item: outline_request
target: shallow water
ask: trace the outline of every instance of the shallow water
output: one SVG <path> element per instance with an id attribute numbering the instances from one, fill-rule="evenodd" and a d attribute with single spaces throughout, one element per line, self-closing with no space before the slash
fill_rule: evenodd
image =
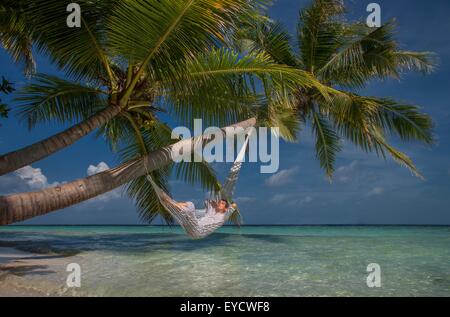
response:
<path id="1" fill-rule="evenodd" d="M 64 259 L 67 263 L 78 262 L 82 270 L 82 287 L 74 291 L 64 287 L 67 271 L 43 275 L 30 273 L 23 276 L 35 287 L 55 287 L 52 291 L 67 295 L 116 296 L 450 296 L 450 227 L 261 227 L 225 228 L 204 240 L 194 241 L 184 236 L 179 228 L 159 227 L 4 227 L 0 228 L 0 245 L 15 246 L 22 249 L 46 252 L 51 250 L 75 255 Z M 367 265 L 375 262 L 381 266 L 381 288 L 369 288 L 366 283 Z"/>

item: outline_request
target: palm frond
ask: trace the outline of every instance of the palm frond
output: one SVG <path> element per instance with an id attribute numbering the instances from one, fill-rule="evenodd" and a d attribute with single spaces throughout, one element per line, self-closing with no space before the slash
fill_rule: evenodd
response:
<path id="1" fill-rule="evenodd" d="M 381 131 L 372 128 L 371 133 L 374 141 L 380 145 L 383 149 L 387 151 L 396 162 L 403 166 L 407 168 L 416 176 L 423 179 L 423 176 L 418 170 L 411 159 L 407 155 L 396 149 L 386 141 Z"/>
<path id="2" fill-rule="evenodd" d="M 296 142 L 298 134 L 301 128 L 301 122 L 298 110 L 294 105 L 294 100 L 288 95 L 286 96 L 272 99 L 256 109 L 257 113 L 257 121 L 259 126 L 272 127 L 278 128 L 279 136 L 285 140 L 291 142 Z"/>
<path id="3" fill-rule="evenodd" d="M 134 200 L 138 212 L 142 221 L 146 223 L 152 223 L 157 216 L 161 216 L 164 221 L 169 224 L 173 224 L 174 220 L 171 215 L 160 202 L 155 190 L 145 176 L 141 176 L 132 181 L 126 186 L 126 190 L 129 197 Z M 169 192 L 168 183 L 169 176 L 170 174 L 166 167 L 162 169 L 151 172 L 150 175 L 157 185 L 166 192 Z"/>
<path id="4" fill-rule="evenodd" d="M 292 67 L 275 63 L 267 54 L 263 53 L 241 56 L 237 53 L 226 49 L 219 49 L 202 54 L 185 62 L 175 65 L 172 72 L 173 76 L 171 81 L 174 88 L 184 90 L 188 84 L 199 85 L 206 81 L 210 81 L 219 87 L 228 87 L 223 85 L 229 81 L 238 81 L 240 87 L 249 87 L 243 91 L 252 91 L 252 85 L 259 79 L 259 85 L 267 84 L 271 87 L 271 91 L 283 91 L 287 89 L 294 91 L 301 87 L 314 88 L 326 97 L 335 90 L 323 85 L 312 77 L 309 73 Z M 195 90 L 195 86 L 191 89 Z"/>
<path id="5" fill-rule="evenodd" d="M 435 69 L 437 64 L 437 59 L 435 54 L 431 52 L 424 52 L 402 51 L 397 51 L 393 53 L 396 60 L 396 64 L 402 69 L 409 71 L 415 71 L 420 72 L 424 74 L 428 74 L 432 73 Z"/>
<path id="6" fill-rule="evenodd" d="M 179 163 L 174 164 L 173 168 L 174 170 L 174 175 L 177 179 L 189 184 L 194 185 L 200 185 L 203 190 L 213 193 L 219 193 L 221 185 L 217 178 L 216 172 L 214 170 L 210 165 L 210 164 L 203 160 L 200 162 L 196 162 L 192 158 L 191 162 L 187 162 L 183 161 Z"/>
<path id="7" fill-rule="evenodd" d="M 379 106 L 379 118 L 382 123 L 381 125 L 386 133 L 394 133 L 400 137 L 403 141 L 419 141 L 429 145 L 434 143 L 433 131 L 434 125 L 431 117 L 419 111 L 417 106 L 405 104 L 399 104 L 393 100 L 385 99 L 377 99 L 373 98 Z"/>
<path id="8" fill-rule="evenodd" d="M 36 74 L 32 83 L 26 85 L 19 90 L 14 100 L 19 103 L 19 107 L 18 114 L 21 119 L 26 119 L 30 128 L 34 127 L 37 124 L 54 120 L 61 122 L 72 122 L 87 118 L 107 106 L 107 95 L 102 90 L 66 80 L 53 76 L 42 74 Z"/>
<path id="9" fill-rule="evenodd" d="M 304 69 L 313 73 L 327 63 L 339 44 L 343 29 L 343 24 L 339 19 L 345 10 L 342 0 L 314 0 L 312 4 L 301 11 L 297 30 L 298 36 L 298 42 L 301 54 L 302 62 Z"/>
<path id="10" fill-rule="evenodd" d="M 432 123 L 429 117 L 417 111 L 416 107 L 408 105 L 402 105 L 386 99 L 379 99 L 371 97 L 363 97 L 351 94 L 337 99 L 328 108 L 336 129 L 340 135 L 367 152 L 374 152 L 379 156 L 386 158 L 386 152 L 392 156 L 395 161 L 411 170 L 414 175 L 422 177 L 410 158 L 389 144 L 385 137 L 386 133 L 394 134 L 398 136 L 403 140 L 417 140 L 429 144 L 433 143 L 432 127 Z"/>
<path id="11" fill-rule="evenodd" d="M 107 39 L 105 31 L 106 22 L 115 6 L 120 0 L 83 0 L 77 1 L 81 8 L 81 28 L 69 28 L 66 23 L 68 13 L 66 9 L 68 2 L 53 0 L 35 0 L 28 2 L 23 11 L 26 20 L 27 26 L 32 32 L 32 38 L 38 50 L 49 56 L 50 60 L 60 68 L 65 70 L 68 76 L 77 79 L 99 80 L 100 77 L 103 83 L 110 85 L 112 73 L 109 67 L 109 60 L 105 48 Z"/>
<path id="12" fill-rule="evenodd" d="M 366 152 L 370 152 L 374 151 L 378 154 L 383 154 L 377 143 L 373 143 L 373 141 L 369 129 L 373 124 L 380 126 L 373 122 L 378 116 L 379 107 L 373 100 L 350 94 L 340 94 L 342 95 L 335 96 L 332 102 L 318 102 L 320 108 L 329 113 L 330 120 L 332 120 L 334 127 L 338 134 Z"/>
<path id="13" fill-rule="evenodd" d="M 259 1 L 235 0 L 164 0 L 160 1 L 129 1 L 118 6 L 108 24 L 108 32 L 110 41 L 109 46 L 113 53 L 139 64 L 139 69 L 134 76 L 128 90 L 124 96 L 126 98 L 138 79 L 144 72 L 146 68 L 156 71 L 164 72 L 171 64 L 182 58 L 195 55 L 213 47 L 217 47 L 220 42 L 225 42 L 225 38 L 234 32 L 236 19 L 243 15 L 248 14 L 259 6 Z"/>
<path id="14" fill-rule="evenodd" d="M 116 124 L 125 128 L 121 133 L 123 134 L 121 140 L 124 147 L 119 151 L 123 161 L 129 161 L 143 157 L 152 151 L 162 146 L 166 142 L 153 134 L 146 130 L 137 126 L 133 119 L 129 114 L 125 114 Z M 150 224 L 159 214 L 168 224 L 173 223 L 173 218 L 160 202 L 156 190 L 144 175 L 135 179 L 126 185 L 126 191 L 128 196 L 134 200 L 142 221 Z M 161 169 L 149 173 L 152 178 L 160 188 L 168 192 L 168 181 L 171 171 L 171 164 Z"/>
<path id="15" fill-rule="evenodd" d="M 256 93 L 251 81 L 246 79 L 244 75 L 240 72 L 223 74 L 218 73 L 211 75 L 207 79 L 198 74 L 196 69 L 194 74 L 185 69 L 186 65 L 178 67 L 187 75 L 180 75 L 181 71 L 178 75 L 163 84 L 164 97 L 164 102 L 167 108 L 180 120 L 192 124 L 193 119 L 202 119 L 205 126 L 222 126 L 248 118 L 252 116 L 252 109 L 263 101 L 264 98 Z M 202 69 L 209 69 L 216 66 L 208 64 L 211 60 L 196 61 L 202 64 Z M 227 66 L 223 65 L 222 69 L 225 73 Z"/>
<path id="16" fill-rule="evenodd" d="M 433 122 L 429 116 L 420 112 L 417 106 L 402 104 L 390 99 L 385 98 L 365 97 L 350 93 L 343 93 L 339 96 L 336 96 L 332 103 L 321 103 L 321 107 L 326 107 L 338 128 L 368 130 L 370 126 L 374 126 L 382 130 L 386 134 L 397 135 L 402 141 L 419 141 L 429 145 L 433 144 L 434 140 L 433 135 Z"/>
<path id="17" fill-rule="evenodd" d="M 327 62 L 318 70 L 317 74 L 322 81 L 344 86 L 357 87 L 363 87 L 371 78 L 399 78 L 402 71 L 406 70 L 411 71 L 418 71 L 424 73 L 429 73 L 434 69 L 435 61 L 432 54 L 427 52 L 414 52 L 400 51 L 394 37 L 395 23 L 391 21 L 378 28 L 370 28 L 361 23 L 356 23 L 348 26 L 342 35 L 341 42 L 334 53 Z"/>
<path id="18" fill-rule="evenodd" d="M 26 22 L 21 4 L 6 1 L 0 5 L 0 43 L 7 52 L 8 52 L 15 62 L 24 65 L 24 73 L 28 78 L 36 72 L 36 63 L 32 51 L 32 44 L 31 33 L 26 26 Z"/>
<path id="19" fill-rule="evenodd" d="M 237 37 L 236 44 L 240 52 L 245 53 L 255 54 L 264 52 L 270 56 L 276 63 L 292 66 L 298 66 L 299 61 L 298 61 L 293 52 L 291 45 L 291 38 L 288 32 L 284 29 L 283 25 L 268 18 L 258 18 L 251 21 L 237 33 Z"/>
<path id="20" fill-rule="evenodd" d="M 336 155 L 341 149 L 340 138 L 336 133 L 333 128 L 321 114 L 313 111 L 312 118 L 312 126 L 316 139 L 316 155 L 320 162 L 320 166 L 325 170 L 328 177 L 331 178 L 334 172 L 334 166 Z"/>
<path id="21" fill-rule="evenodd" d="M 324 81 L 332 82 L 341 85 L 362 87 L 371 77 L 377 76 L 381 78 L 392 77 L 398 78 L 398 71 L 393 54 L 396 50 L 396 44 L 393 38 L 394 23 L 389 22 L 378 28 L 370 28 L 361 23 L 357 23 L 347 26 L 342 35 L 341 42 L 325 65 L 323 65 L 318 72 L 318 76 Z"/>
<path id="22" fill-rule="evenodd" d="M 268 55 L 262 53 L 254 55 L 239 56 L 239 54 L 229 50 L 221 49 L 210 52 L 174 65 L 170 75 L 160 85 L 165 88 L 166 94 L 165 101 L 178 117 L 184 121 L 191 122 L 195 118 L 202 118 L 209 125 L 221 126 L 242 119 L 247 119 L 252 115 L 257 107 L 265 102 L 266 98 L 277 100 L 277 107 L 293 108 L 285 96 L 287 91 L 296 91 L 300 86 L 313 87 L 325 97 L 334 92 L 332 88 L 324 86 L 314 79 L 307 73 L 285 65 L 280 65 L 273 62 Z M 266 97 L 259 96 L 257 90 L 264 84 Z M 287 101 L 283 106 L 281 101 Z"/>
<path id="23" fill-rule="evenodd" d="M 110 120 L 99 128 L 95 135 L 98 137 L 103 137 L 113 152 L 117 152 L 122 143 L 126 144 L 132 140 L 134 131 L 127 118 L 122 115 L 118 115 Z"/>

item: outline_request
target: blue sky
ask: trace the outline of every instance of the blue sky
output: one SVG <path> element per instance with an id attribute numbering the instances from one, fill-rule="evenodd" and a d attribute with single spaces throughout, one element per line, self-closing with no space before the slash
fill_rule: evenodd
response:
<path id="1" fill-rule="evenodd" d="M 305 128 L 300 135 L 299 142 L 295 144 L 282 143 L 280 149 L 280 172 L 274 175 L 260 174 L 258 164 L 245 164 L 236 193 L 236 199 L 240 205 L 246 224 L 450 224 L 450 46 L 448 35 L 450 31 L 450 4 L 447 0 L 423 1 L 396 0 L 392 1 L 376 1 L 381 5 L 383 22 L 395 17 L 398 24 L 398 39 L 404 49 L 430 51 L 437 53 L 440 60 L 439 69 L 433 74 L 425 77 L 417 74 L 405 74 L 400 82 L 396 81 L 374 82 L 360 92 L 361 94 L 383 96 L 422 106 L 435 120 L 437 144 L 431 149 L 419 144 L 395 144 L 413 158 L 417 166 L 426 177 L 425 181 L 413 177 L 410 172 L 389 160 L 385 161 L 359 151 L 347 143 L 338 158 L 336 174 L 333 183 L 329 183 L 315 158 L 310 129 Z M 0 177 L 0 193 L 4 194 L 41 188 L 60 182 L 69 181 L 116 165 L 118 161 L 103 140 L 90 135 L 68 148 L 42 161 L 36 163 L 21 174 L 11 174 Z M 116 191 L 70 208 L 28 221 L 27 224 L 140 224 L 132 202 Z M 0 153 L 4 153 L 38 141 L 65 128 L 53 123 L 28 131 L 24 123 L 11 116 L 9 120 L 1 120 L 0 135 Z M 297 22 L 298 10 L 309 1 L 278 0 L 269 12 L 272 17 L 280 21 L 293 33 Z M 25 83 L 20 66 L 14 65 L 4 52 L 0 51 L 0 75 L 4 75 L 18 87 Z M 171 188 L 176 199 L 200 202 L 205 194 L 199 189 L 173 180 Z M 365 20 L 368 1 L 346 1 L 349 7 L 349 19 L 361 18 Z M 38 71 L 60 74 L 44 57 L 38 56 Z M 229 165 L 215 164 L 220 176 L 224 177 Z"/>

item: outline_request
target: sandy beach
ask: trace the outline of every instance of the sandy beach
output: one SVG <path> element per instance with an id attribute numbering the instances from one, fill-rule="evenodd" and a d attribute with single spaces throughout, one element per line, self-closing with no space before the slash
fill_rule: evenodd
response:
<path id="1" fill-rule="evenodd" d="M 67 290 L 63 287 L 65 267 L 70 260 L 69 257 L 60 255 L 54 253 L 42 254 L 24 251 L 11 247 L 0 247 L 0 297 L 8 297 L 12 296 L 16 297 L 43 296 L 64 296 Z"/>

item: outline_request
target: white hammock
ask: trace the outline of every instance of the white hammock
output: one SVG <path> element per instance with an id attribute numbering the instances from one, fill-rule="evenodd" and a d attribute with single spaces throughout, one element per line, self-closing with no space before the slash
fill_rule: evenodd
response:
<path id="1" fill-rule="evenodd" d="M 157 185 L 148 173 L 147 179 L 152 185 L 156 193 L 161 204 L 184 229 L 189 236 L 195 239 L 201 239 L 211 234 L 226 223 L 234 212 L 239 212 L 230 207 L 224 214 L 217 213 L 214 208 L 210 203 L 206 203 L 206 213 L 204 217 L 209 217 L 207 218 L 198 218 L 195 213 L 189 212 L 179 207 L 176 201 L 174 200 Z M 235 160 L 228 176 L 218 195 L 217 199 L 224 199 L 230 202 L 234 192 L 236 182 L 237 182 L 240 170 L 242 166 L 252 130 L 250 130 L 242 147 Z"/>

